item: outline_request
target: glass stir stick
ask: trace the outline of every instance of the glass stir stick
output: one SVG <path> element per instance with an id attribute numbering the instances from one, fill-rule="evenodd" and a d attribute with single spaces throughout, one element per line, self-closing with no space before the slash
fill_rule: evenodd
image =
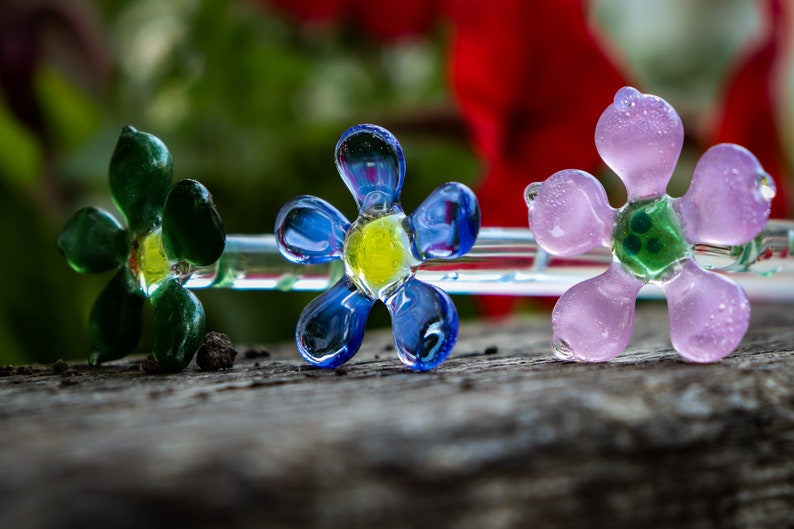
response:
<path id="1" fill-rule="evenodd" d="M 455 261 L 431 260 L 421 263 L 417 272 L 417 278 L 437 286 L 452 294 L 487 294 L 529 296 L 559 296 L 574 284 L 603 272 L 614 257 L 606 248 L 598 248 L 580 256 L 561 258 L 552 256 L 537 246 L 530 229 L 482 227 L 472 251 Z M 190 267 L 185 286 L 191 289 L 222 288 L 245 290 L 322 291 L 334 284 L 344 271 L 342 260 L 320 265 L 299 265 L 288 262 L 280 255 L 274 236 L 269 234 L 255 236 L 227 235 L 225 251 L 217 263 L 207 266 Z M 794 221 L 776 220 L 768 223 L 762 233 L 751 243 L 734 247 L 702 245 L 695 245 L 695 258 L 706 268 L 728 274 L 742 286 L 753 301 L 794 302 Z M 661 291 L 651 284 L 640 292 L 644 298 L 662 298 Z"/>

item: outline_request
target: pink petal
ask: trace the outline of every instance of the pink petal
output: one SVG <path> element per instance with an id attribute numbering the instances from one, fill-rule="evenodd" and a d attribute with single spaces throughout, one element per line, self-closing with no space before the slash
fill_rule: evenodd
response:
<path id="1" fill-rule="evenodd" d="M 529 223 L 538 244 L 549 253 L 566 256 L 581 254 L 599 245 L 608 246 L 612 235 L 612 229 L 616 216 L 616 210 L 610 207 L 604 188 L 592 175 L 580 170 L 565 170 L 556 173 L 541 184 L 536 183 L 528 186 L 525 194 L 529 212 Z"/>
<path id="2" fill-rule="evenodd" d="M 603 160 L 621 179 L 627 187 L 629 201 L 656 196 L 664 194 L 682 148 L 684 131 L 680 118 L 676 112 L 667 102 L 656 96 L 642 94 L 634 88 L 624 87 L 616 93 L 613 104 L 604 111 L 596 127 L 596 146 Z"/>
<path id="3" fill-rule="evenodd" d="M 673 206 L 679 217 L 685 236 L 689 242 L 732 245 L 748 243 L 760 232 L 769 217 L 771 200 L 775 193 L 775 185 L 771 178 L 763 169 L 755 156 L 741 146 L 730 144 L 721 144 L 713 147 L 703 154 L 695 169 L 690 187 L 684 196 L 674 201 Z"/>
<path id="4" fill-rule="evenodd" d="M 635 300 L 642 283 L 624 271 L 619 263 L 614 262 L 603 274 L 573 286 L 558 301 L 552 313 L 553 337 L 553 350 L 558 359 L 597 362 L 610 360 L 622 352 L 630 341 L 633 328 Z"/>
<path id="5" fill-rule="evenodd" d="M 735 349 L 742 339 L 748 327 L 750 312 L 750 305 L 742 288 L 726 277 L 704 270 L 694 260 L 689 260 L 684 263 L 680 272 L 661 286 L 667 296 L 670 324 L 670 334 L 673 346 L 684 358 L 696 362 L 710 362 L 719 360 Z"/>

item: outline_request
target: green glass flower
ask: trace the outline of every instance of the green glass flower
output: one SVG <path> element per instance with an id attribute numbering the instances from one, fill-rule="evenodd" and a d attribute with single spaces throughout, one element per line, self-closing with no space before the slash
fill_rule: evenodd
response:
<path id="1" fill-rule="evenodd" d="M 154 319 L 152 353 L 164 371 L 179 371 L 188 364 L 201 343 L 205 325 L 204 309 L 197 297 L 183 286 L 192 265 L 201 266 L 212 264 L 221 256 L 225 243 L 225 230 L 207 189 L 196 180 L 182 180 L 171 186 L 173 170 L 168 148 L 155 136 L 126 127 L 122 131 L 110 163 L 109 176 L 112 199 L 126 221 L 126 230 L 109 212 L 93 207 L 81 209 L 73 215 L 57 238 L 57 245 L 75 272 L 94 273 L 117 269 L 116 274 L 97 297 L 90 314 L 91 354 L 89 360 L 93 365 L 125 356 L 134 350 L 141 336 L 143 302 L 148 298 L 152 303 Z"/>

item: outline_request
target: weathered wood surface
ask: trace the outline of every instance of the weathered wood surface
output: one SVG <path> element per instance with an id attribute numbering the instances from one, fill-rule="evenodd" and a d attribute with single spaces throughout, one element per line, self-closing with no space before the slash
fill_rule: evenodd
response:
<path id="1" fill-rule="evenodd" d="M 192 369 L 177 375 L 150 375 L 137 370 L 137 359 L 97 369 L 72 364 L 77 373 L 55 374 L 50 365 L 7 371 L 0 381 L 0 528 L 103 527 L 253 527 L 370 528 L 425 527 L 488 528 L 548 527 L 721 528 L 794 527 L 794 312 L 790 306 L 755 307 L 751 328 L 739 351 L 717 365 L 683 363 L 668 345 L 666 314 L 662 305 L 643 305 L 638 312 L 637 327 L 629 353 L 606 365 L 563 364 L 550 358 L 548 316 L 517 320 L 503 325 L 465 324 L 453 356 L 436 372 L 416 375 L 399 366 L 386 334 L 372 333 L 356 360 L 343 369 L 329 372 L 304 367 L 289 344 L 270 348 L 271 357 L 246 359 L 242 353 L 232 371 L 207 373 Z"/>

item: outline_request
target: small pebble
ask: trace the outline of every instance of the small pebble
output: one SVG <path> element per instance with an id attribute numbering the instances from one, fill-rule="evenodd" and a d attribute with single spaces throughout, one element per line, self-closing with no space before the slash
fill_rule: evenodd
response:
<path id="1" fill-rule="evenodd" d="M 233 367 L 237 352 L 234 346 L 226 334 L 212 331 L 206 334 L 204 342 L 197 352 L 196 362 L 200 369 L 206 371 L 217 371 L 223 369 L 229 369 Z"/>
<path id="2" fill-rule="evenodd" d="M 154 357 L 152 354 L 148 354 L 140 365 L 140 369 L 145 372 L 151 374 L 164 372 L 161 366 Z"/>
<path id="3" fill-rule="evenodd" d="M 69 367 L 67 363 L 62 359 L 58 359 L 53 365 L 52 368 L 54 373 L 58 374 L 62 374 L 69 369 Z"/>

